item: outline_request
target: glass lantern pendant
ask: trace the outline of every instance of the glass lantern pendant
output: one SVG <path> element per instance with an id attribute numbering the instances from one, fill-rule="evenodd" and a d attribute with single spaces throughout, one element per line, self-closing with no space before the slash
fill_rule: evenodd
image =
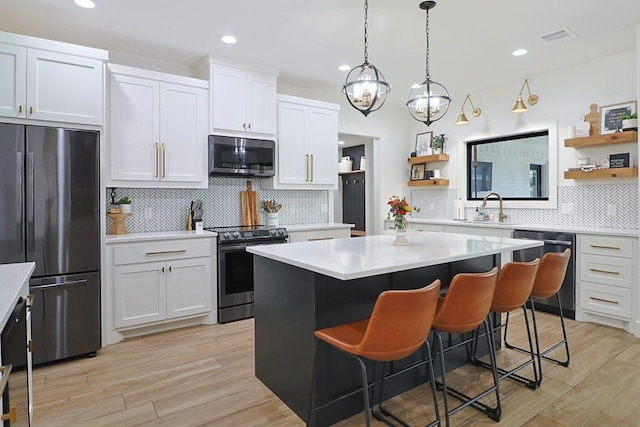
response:
<path id="1" fill-rule="evenodd" d="M 365 43 L 364 56 L 364 63 L 351 69 L 347 76 L 346 81 L 343 87 L 343 92 L 352 106 L 359 111 L 366 117 L 370 113 L 377 110 L 382 107 L 386 99 L 387 94 L 390 90 L 390 86 L 385 80 L 381 72 L 373 65 L 368 62 L 368 0 L 365 0 L 364 29 L 364 39 Z"/>
<path id="2" fill-rule="evenodd" d="M 413 118 L 426 124 L 427 126 L 443 117 L 448 110 L 451 100 L 448 92 L 442 84 L 432 81 L 430 77 L 429 64 L 429 10 L 436 6 L 436 1 L 425 1 L 420 4 L 420 8 L 426 11 L 426 77 L 423 83 L 414 87 L 410 93 L 409 98 L 406 104 L 410 113 Z"/>

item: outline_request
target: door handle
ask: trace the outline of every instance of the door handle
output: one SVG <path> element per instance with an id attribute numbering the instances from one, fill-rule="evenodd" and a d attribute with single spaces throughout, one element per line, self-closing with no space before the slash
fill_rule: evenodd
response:
<path id="1" fill-rule="evenodd" d="M 165 178 L 166 174 L 166 144 L 164 143 L 162 143 L 162 178 Z"/>
<path id="2" fill-rule="evenodd" d="M 159 153 L 159 144 L 157 143 L 155 143 L 155 163 L 154 161 L 155 169 L 155 176 L 157 179 L 158 175 Z"/>
<path id="3" fill-rule="evenodd" d="M 162 255 L 171 254 L 184 253 L 187 251 L 184 249 L 180 250 L 173 250 L 167 251 L 147 252 L 146 254 L 147 256 Z"/>
<path id="4" fill-rule="evenodd" d="M 592 297 L 590 297 L 591 300 L 603 302 L 614 304 L 619 304 L 619 302 L 618 301 L 614 301 L 600 298 Z"/>
<path id="5" fill-rule="evenodd" d="M 30 229 L 30 233 L 28 245 L 28 250 L 35 251 L 35 227 L 34 222 L 35 200 L 35 182 L 34 173 L 35 169 L 34 160 L 34 153 L 29 151 L 28 156 L 28 166 L 27 175 L 28 185 L 31 191 L 30 197 L 28 201 L 29 205 L 27 209 L 27 219 L 28 225 Z"/>
<path id="6" fill-rule="evenodd" d="M 621 273 L 614 271 L 610 271 L 598 269 L 591 268 L 590 271 L 599 273 L 603 273 L 615 275 L 619 275 Z"/>
<path id="7" fill-rule="evenodd" d="M 23 181 L 22 179 L 24 167 L 23 156 L 23 152 L 17 152 L 16 155 L 16 168 L 17 172 L 16 191 L 16 199 L 17 204 L 16 209 L 16 223 L 19 224 L 20 230 L 20 241 L 21 251 L 24 251 L 24 231 L 22 213 L 23 215 Z"/>

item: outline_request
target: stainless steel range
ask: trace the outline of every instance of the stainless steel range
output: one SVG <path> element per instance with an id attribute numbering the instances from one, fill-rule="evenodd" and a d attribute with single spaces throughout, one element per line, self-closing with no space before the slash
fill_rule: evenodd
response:
<path id="1" fill-rule="evenodd" d="M 218 323 L 224 323 L 254 317 L 253 255 L 245 250 L 247 246 L 257 245 L 286 243 L 288 234 L 285 228 L 268 228 L 264 226 L 238 226 L 234 227 L 208 227 L 204 229 L 218 233 L 218 248 L 217 252 L 218 260 Z"/>

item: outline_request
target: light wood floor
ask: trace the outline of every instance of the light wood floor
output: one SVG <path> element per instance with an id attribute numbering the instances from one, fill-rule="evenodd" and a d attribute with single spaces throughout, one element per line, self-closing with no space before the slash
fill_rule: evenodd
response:
<path id="1" fill-rule="evenodd" d="M 253 319 L 223 325 L 199 326 L 128 340 L 101 350 L 97 357 L 37 368 L 34 373 L 35 426 L 201 426 L 303 426 L 302 421 L 294 414 L 254 376 L 253 339 Z M 454 426 L 605 426 L 640 426 L 640 340 L 620 330 L 598 325 L 568 321 L 572 359 L 569 368 L 548 364 L 544 366 L 544 381 L 541 388 L 534 391 L 507 380 L 500 382 L 504 416 L 498 425 L 472 409 L 466 409 L 451 417 Z M 428 387 L 422 386 L 393 399 L 386 405 L 413 425 L 426 425 L 434 416 Z M 467 390 L 480 388 L 490 380 L 490 372 L 471 366 L 465 366 L 446 376 L 451 385 Z M 541 340 L 548 343 L 557 335 L 554 316 L 541 314 Z M 510 350 L 501 350 L 499 356 L 501 365 L 517 362 L 522 356 Z M 364 416 L 360 414 L 340 423 L 340 427 L 364 425 Z M 514 339 L 514 343 L 522 342 L 523 332 L 514 328 Z"/>

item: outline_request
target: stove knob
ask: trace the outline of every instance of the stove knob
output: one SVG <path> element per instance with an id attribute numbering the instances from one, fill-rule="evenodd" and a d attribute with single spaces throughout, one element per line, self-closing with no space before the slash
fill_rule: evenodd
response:
<path id="1" fill-rule="evenodd" d="M 225 239 L 229 239 L 230 237 L 229 232 L 224 232 L 223 234 L 223 238 Z"/>
<path id="2" fill-rule="evenodd" d="M 239 238 L 240 237 L 240 233 L 238 231 L 234 231 L 233 233 L 233 237 L 235 238 Z"/>
<path id="3" fill-rule="evenodd" d="M 278 235 L 282 235 L 284 234 L 284 230 L 280 228 L 278 229 L 277 230 Z"/>
<path id="4" fill-rule="evenodd" d="M 276 231 L 275 229 L 271 229 L 270 228 L 269 233 L 271 236 L 275 236 L 276 235 Z"/>

